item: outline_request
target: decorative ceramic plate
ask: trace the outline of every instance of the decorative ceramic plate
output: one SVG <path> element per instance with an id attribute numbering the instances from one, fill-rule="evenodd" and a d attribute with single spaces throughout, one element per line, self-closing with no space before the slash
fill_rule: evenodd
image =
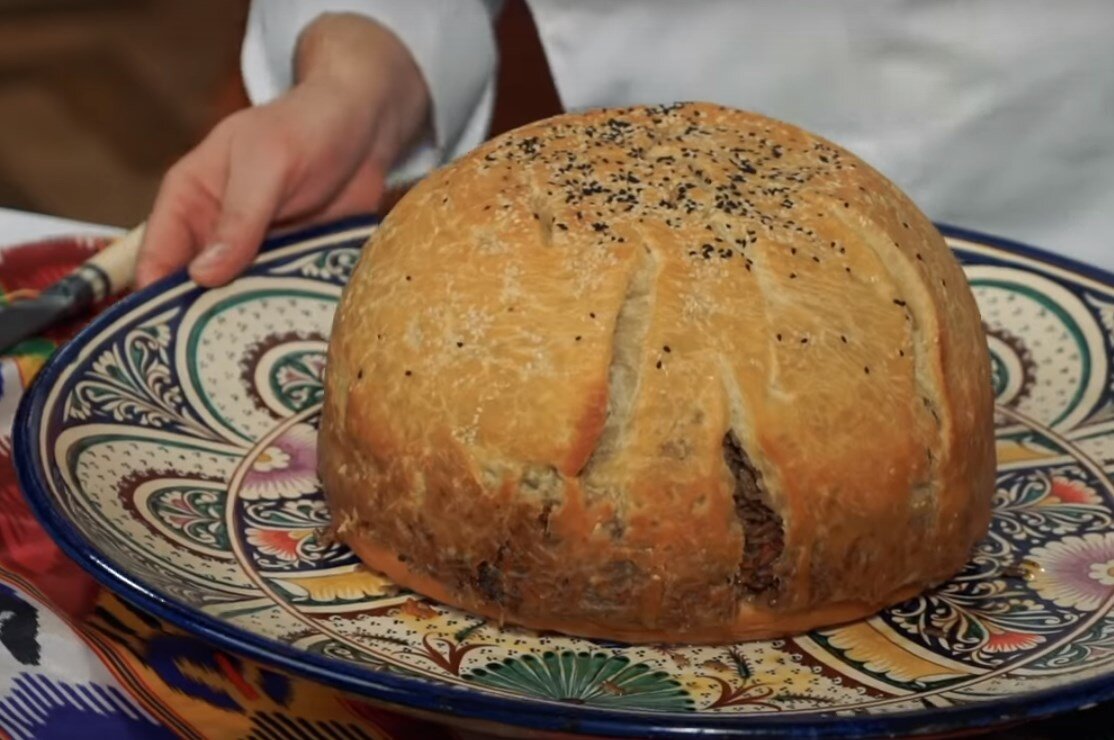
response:
<path id="1" fill-rule="evenodd" d="M 948 229 L 948 238 L 966 266 L 989 331 L 998 404 L 999 473 L 992 529 L 965 570 L 950 583 L 865 621 L 798 637 L 726 647 L 637 647 L 507 629 L 405 592 L 361 567 L 349 551 L 319 535 L 329 519 L 315 473 L 315 438 L 327 338 L 336 301 L 374 223 L 352 221 L 269 243 L 249 274 L 224 289 L 204 292 L 179 277 L 118 303 L 52 359 L 21 407 L 16 440 L 21 481 L 43 523 L 67 552 L 123 597 L 220 645 L 398 706 L 500 725 L 633 736 L 781 730 L 840 736 L 939 731 L 1010 721 L 1087 705 L 1114 696 L 1114 402 L 1110 366 L 1114 336 L 1114 281 L 1110 276 L 1002 241 Z"/>

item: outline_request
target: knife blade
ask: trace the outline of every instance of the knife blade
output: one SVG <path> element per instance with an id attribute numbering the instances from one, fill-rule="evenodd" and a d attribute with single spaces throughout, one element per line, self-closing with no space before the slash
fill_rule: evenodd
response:
<path id="1" fill-rule="evenodd" d="M 134 282 L 136 262 L 146 224 L 140 224 L 76 268 L 70 273 L 42 291 L 35 297 L 16 301 L 0 309 L 0 354 L 7 352 L 18 343 L 41 333 L 57 324 L 80 315 L 100 300 L 127 290 Z"/>

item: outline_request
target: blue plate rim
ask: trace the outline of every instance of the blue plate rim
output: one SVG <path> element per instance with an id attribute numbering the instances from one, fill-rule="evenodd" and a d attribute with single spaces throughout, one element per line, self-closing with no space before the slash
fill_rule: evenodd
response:
<path id="1" fill-rule="evenodd" d="M 1114 698 L 1114 681 L 1102 675 L 1079 682 L 987 701 L 943 708 L 935 707 L 886 714 L 829 716 L 804 719 L 799 715 L 710 715 L 640 712 L 541 702 L 527 698 L 503 697 L 403 675 L 381 672 L 302 651 L 199 612 L 140 583 L 100 554 L 51 503 L 36 442 L 47 396 L 58 374 L 76 359 L 82 347 L 116 319 L 167 290 L 189 282 L 181 271 L 121 300 L 94 319 L 47 361 L 21 399 L 13 428 L 13 456 L 19 485 L 39 522 L 68 557 L 77 562 L 105 588 L 160 619 L 209 641 L 213 645 L 397 708 L 536 730 L 616 736 L 659 737 L 689 737 L 695 735 L 757 736 L 772 733 L 814 737 L 862 737 L 897 734 L 920 735 L 1009 724 L 1083 708 Z M 1026 256 L 1114 286 L 1113 273 L 1021 243 L 963 228 L 937 223 L 941 234 Z M 300 242 L 379 223 L 375 216 L 356 216 L 266 239 L 261 254 Z"/>

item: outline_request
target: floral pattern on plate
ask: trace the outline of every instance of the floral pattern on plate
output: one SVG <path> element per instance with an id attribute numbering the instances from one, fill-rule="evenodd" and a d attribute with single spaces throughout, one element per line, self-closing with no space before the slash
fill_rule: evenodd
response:
<path id="1" fill-rule="evenodd" d="M 82 350 L 40 390 L 34 499 L 60 516 L 103 558 L 159 594 L 237 634 L 250 633 L 344 668 L 345 675 L 398 675 L 497 697 L 528 697 L 537 703 L 587 706 L 653 716 L 793 714 L 805 719 L 933 711 L 1114 676 L 1114 395 L 1109 364 L 1114 332 L 1114 286 L 1026 255 L 963 238 L 949 240 L 965 264 L 988 329 L 996 393 L 999 469 L 993 524 L 965 570 L 948 583 L 864 621 L 791 638 L 721 647 L 634 646 L 505 628 L 414 595 L 365 570 L 347 550 L 322 536 L 329 517 L 313 467 L 326 342 L 333 310 L 370 226 L 332 232 L 265 252 L 249 275 L 220 290 L 201 292 L 185 283 L 123 307 L 82 339 Z"/>

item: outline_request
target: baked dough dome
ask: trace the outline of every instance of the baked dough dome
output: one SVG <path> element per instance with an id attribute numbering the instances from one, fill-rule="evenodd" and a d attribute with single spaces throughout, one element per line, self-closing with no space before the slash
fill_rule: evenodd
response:
<path id="1" fill-rule="evenodd" d="M 995 466 L 989 357 L 978 311 L 961 269 L 934 226 L 890 181 L 840 147 L 779 121 L 705 103 L 595 111 L 559 116 L 502 135 L 425 179 L 403 198 L 371 238 L 338 307 L 330 343 L 320 441 L 320 471 L 338 535 L 369 567 L 424 595 L 498 620 L 546 630 L 627 641 L 717 642 L 782 635 L 863 617 L 954 575 L 988 527 Z"/>

